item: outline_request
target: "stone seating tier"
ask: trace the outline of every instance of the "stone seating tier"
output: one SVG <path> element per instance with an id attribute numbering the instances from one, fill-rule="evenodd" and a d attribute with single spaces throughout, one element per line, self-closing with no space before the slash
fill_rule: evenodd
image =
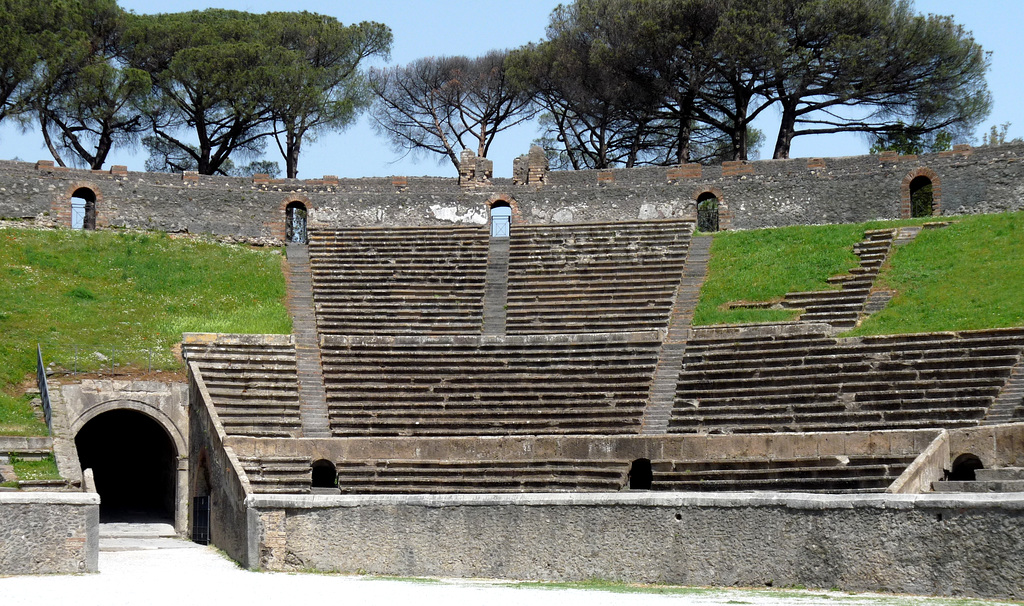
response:
<path id="1" fill-rule="evenodd" d="M 239 461 L 249 481 L 253 493 L 306 494 L 311 493 L 311 461 L 310 457 L 294 456 L 275 456 L 273 457 L 239 457 Z"/>
<path id="2" fill-rule="evenodd" d="M 183 348 L 184 357 L 199 367 L 208 392 L 221 423 L 228 434 L 261 437 L 299 437 L 301 433 L 296 362 L 294 345 L 211 343 L 186 343 Z"/>
<path id="3" fill-rule="evenodd" d="M 676 433 L 729 432 L 829 431 L 966 427 L 981 424 L 1024 350 L 1024 331 L 1017 329 L 839 339 L 807 333 L 781 336 L 741 337 L 730 341 L 727 335 L 711 335 L 715 338 L 701 341 L 700 332 L 688 344 L 668 431 Z"/>
<path id="4" fill-rule="evenodd" d="M 577 225 L 520 225 L 512 229 L 509 249 L 506 329 L 508 334 L 544 334 L 633 331 L 667 327 L 674 295 L 679 283 L 694 225 L 688 221 L 656 221 Z"/>
<path id="5" fill-rule="evenodd" d="M 334 436 L 390 435 L 394 436 L 596 434 L 637 433 L 647 399 L 661 338 L 656 331 L 633 333 L 504 337 L 461 336 L 457 337 L 324 337 L 322 355 L 332 431 Z"/>
<path id="6" fill-rule="evenodd" d="M 318 328 L 321 334 L 448 334 L 479 333 L 482 322 L 482 305 L 487 265 L 487 233 L 479 227 L 449 227 L 445 228 L 358 228 L 311 231 L 309 247 Z"/>
<path id="7" fill-rule="evenodd" d="M 629 462 L 562 460 L 505 461 L 488 460 L 470 461 L 430 460 L 390 460 L 346 461 L 337 463 L 339 491 L 346 494 L 462 493 L 527 492 L 565 492 L 618 491 L 626 484 Z"/>
<path id="8" fill-rule="evenodd" d="M 686 461 L 652 462 L 652 490 L 667 491 L 744 491 L 748 490 L 803 491 L 825 493 L 847 493 L 882 492 L 915 460 L 913 456 L 887 456 L 878 456 L 801 458 L 768 460 Z"/>

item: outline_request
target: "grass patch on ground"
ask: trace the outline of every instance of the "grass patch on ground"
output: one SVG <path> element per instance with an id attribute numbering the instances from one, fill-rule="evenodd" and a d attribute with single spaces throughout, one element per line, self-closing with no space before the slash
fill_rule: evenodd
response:
<path id="1" fill-rule="evenodd" d="M 702 325 L 785 321 L 795 319 L 799 314 L 798 310 L 774 309 L 726 309 L 727 304 L 737 302 L 778 302 L 789 292 L 827 290 L 839 288 L 826 282 L 829 277 L 846 273 L 858 264 L 858 259 L 853 252 L 853 245 L 862 240 L 864 231 L 948 220 L 942 217 L 928 217 L 904 220 L 876 221 L 854 224 L 791 227 L 715 233 L 707 275 L 694 316 L 693 325 Z M 976 244 L 969 238 L 960 242 L 965 248 L 957 254 L 964 255 Z M 926 247 L 932 236 L 946 230 L 926 230 L 923 234 Z M 955 217 L 948 221 L 969 222 L 984 217 Z M 944 255 L 948 251 L 938 251 L 929 255 Z M 917 247 L 916 242 L 901 250 Z M 986 216 L 1006 217 L 1012 214 Z M 908 276 L 911 283 L 917 276 Z"/>
<path id="2" fill-rule="evenodd" d="M 39 460 L 26 460 L 11 456 L 11 462 L 15 472 L 19 480 L 54 480 L 61 479 L 54 457 L 51 454 L 44 458 Z"/>
<path id="3" fill-rule="evenodd" d="M 163 234 L 137 232 L 1 229 L 0 238 L 0 374 L 0 434 L 44 434 L 16 387 L 35 371 L 36 342 L 43 347 L 44 362 L 85 373 L 109 366 L 180 370 L 180 363 L 171 351 L 184 332 L 290 333 L 290 320 L 283 304 L 285 289 L 280 256 L 272 250 L 186 239 L 173 239 Z"/>
<path id="4" fill-rule="evenodd" d="M 882 271 L 875 287 L 897 290 L 897 295 L 884 310 L 871 316 L 849 335 L 889 334 L 1024 326 L 1024 212 L 952 218 L 956 222 L 944 229 L 923 230 L 913 242 L 896 250 Z"/>
<path id="5" fill-rule="evenodd" d="M 863 225 L 831 225 L 827 226 L 807 226 L 715 233 L 712 245 L 708 273 L 693 319 L 693 325 L 783 321 L 794 319 L 799 312 L 792 310 L 752 309 L 724 309 L 726 304 L 739 301 L 760 302 L 780 300 L 787 292 L 834 288 L 825 281 L 830 276 L 846 272 L 857 264 L 857 258 L 852 251 L 853 244 L 861 240 L 864 230 Z"/>

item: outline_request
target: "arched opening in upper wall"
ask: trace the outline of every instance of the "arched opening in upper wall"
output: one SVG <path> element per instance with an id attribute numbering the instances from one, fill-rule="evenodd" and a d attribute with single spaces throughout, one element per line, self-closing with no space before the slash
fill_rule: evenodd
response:
<path id="1" fill-rule="evenodd" d="M 288 203 L 285 210 L 286 230 L 285 236 L 286 242 L 305 244 L 308 243 L 308 235 L 307 231 L 308 217 L 308 210 L 305 204 L 300 201 L 293 201 Z"/>
<path id="2" fill-rule="evenodd" d="M 914 178 L 910 183 L 911 217 L 928 217 L 933 215 L 934 209 L 934 187 L 931 179 L 926 176 L 922 175 Z"/>
<path id="3" fill-rule="evenodd" d="M 87 187 L 79 187 L 72 193 L 71 200 L 71 225 L 72 229 L 79 229 L 94 230 L 96 227 L 96 211 L 97 195 L 93 190 Z"/>
<path id="4" fill-rule="evenodd" d="M 490 233 L 491 237 L 506 238 L 510 236 L 510 225 L 512 214 L 512 208 L 510 203 L 504 200 L 499 200 L 492 203 L 490 207 Z"/>
<path id="5" fill-rule="evenodd" d="M 100 499 L 100 521 L 163 521 L 173 523 L 176 499 L 176 481 L 178 454 L 175 444 L 163 426 L 147 414 L 131 409 L 115 409 L 100 414 L 85 423 L 74 437 L 82 469 L 92 469 Z"/>
<path id="6" fill-rule="evenodd" d="M 922 167 L 911 171 L 905 176 L 901 184 L 901 197 L 900 218 L 925 217 L 942 214 L 941 195 L 941 184 L 939 175 L 927 167 Z"/>
<path id="7" fill-rule="evenodd" d="M 719 198 L 713 191 L 705 191 L 697 196 L 697 229 L 702 232 L 706 233 L 719 231 L 720 227 L 719 216 Z"/>

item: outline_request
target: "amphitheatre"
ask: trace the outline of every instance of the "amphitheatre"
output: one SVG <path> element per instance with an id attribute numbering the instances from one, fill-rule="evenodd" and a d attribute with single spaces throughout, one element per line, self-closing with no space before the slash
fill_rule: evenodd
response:
<path id="1" fill-rule="evenodd" d="M 62 480 L 0 492 L 0 574 L 95 572 L 103 507 L 143 503 L 150 514 L 171 520 L 178 534 L 215 545 L 246 568 L 270 570 L 323 570 L 391 575 L 568 580 L 602 579 L 696 585 L 795 586 L 1023 599 L 1024 582 L 1024 326 L 984 326 L 973 330 L 846 336 L 899 296 L 877 282 L 893 257 L 969 217 L 1024 210 L 1024 144 L 1008 144 L 913 156 L 891 154 L 588 171 L 549 171 L 540 147 L 516 159 L 512 179 L 493 178 L 490 162 L 464 151 L 459 178 L 408 177 L 298 180 L 246 178 L 65 169 L 49 163 L 0 162 L 0 217 L 52 227 L 204 234 L 262 246 L 285 246 L 291 335 L 187 333 L 180 338 L 187 383 L 60 378 L 40 388 L 51 409 L 52 437 L 0 437 L 0 451 L 23 457 L 53 451 Z M 731 302 L 733 307 L 780 311 L 788 320 L 704 325 L 693 321 L 714 254 L 710 232 L 888 221 L 861 231 L 851 250 L 857 261 L 818 290 L 793 291 L 774 301 Z M 144 464 L 128 474 L 102 452 L 130 443 Z M 85 200 L 76 220 L 71 199 Z"/>

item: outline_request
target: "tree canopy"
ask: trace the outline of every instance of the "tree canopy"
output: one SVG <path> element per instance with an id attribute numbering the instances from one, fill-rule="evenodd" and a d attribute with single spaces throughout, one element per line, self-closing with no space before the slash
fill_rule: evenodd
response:
<path id="1" fill-rule="evenodd" d="M 542 142 L 555 143 L 573 168 L 749 158 L 752 120 L 774 107 L 782 114 L 772 157 L 787 158 L 795 136 L 856 131 L 876 136 L 901 132 L 920 137 L 941 131 L 962 139 L 989 113 L 990 97 L 984 80 L 989 58 L 972 36 L 948 17 L 915 14 L 911 0 L 578 0 L 553 11 L 545 40 L 516 50 L 508 62 L 515 81 L 530 91 L 539 110 L 544 111 Z"/>
<path id="2" fill-rule="evenodd" d="M 386 137 L 396 150 L 408 153 L 434 153 L 448 159 L 458 171 L 460 163 L 459 156 L 461 149 L 473 149 L 479 157 L 485 158 L 496 134 L 533 117 L 530 96 L 510 81 L 506 69 L 507 51 L 492 51 L 480 57 L 427 57 L 402 66 L 371 70 L 369 82 L 375 98 L 372 114 L 377 131 Z"/>

